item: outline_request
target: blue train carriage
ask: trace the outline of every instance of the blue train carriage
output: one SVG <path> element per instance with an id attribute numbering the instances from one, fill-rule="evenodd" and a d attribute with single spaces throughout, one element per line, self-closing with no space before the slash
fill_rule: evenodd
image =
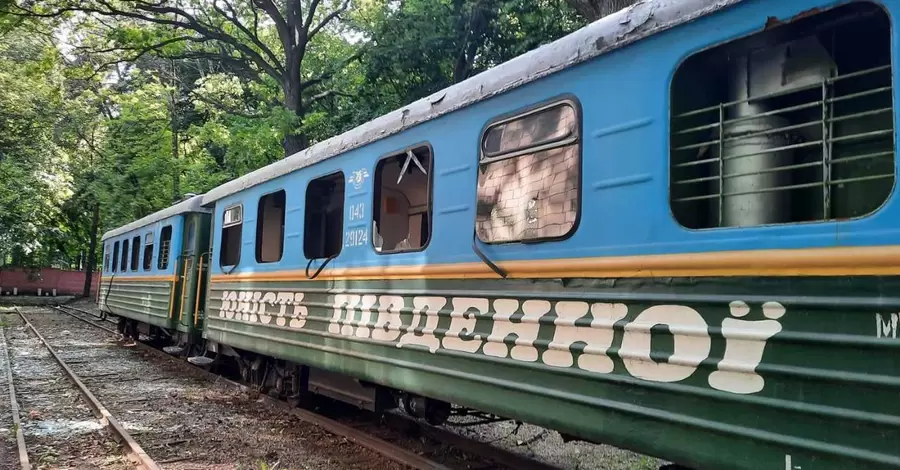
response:
<path id="1" fill-rule="evenodd" d="M 104 249 L 103 270 L 97 300 L 101 310 L 119 316 L 123 322 L 119 328 L 132 327 L 128 331 L 173 339 L 174 345 L 183 347 L 199 337 L 205 289 L 197 289 L 204 281 L 204 271 L 208 268 L 210 223 L 210 212 L 201 206 L 202 197 L 189 194 L 183 201 L 119 228 L 110 231 L 102 236 Z"/>
<path id="2" fill-rule="evenodd" d="M 246 378 L 286 394 L 317 391 L 374 409 L 396 405 L 399 396 L 410 412 L 438 423 L 450 414 L 449 402 L 547 426 L 573 437 L 635 450 L 699 469 L 883 469 L 900 467 L 900 358 L 898 347 L 900 204 L 893 190 L 897 175 L 893 78 L 898 38 L 891 25 L 900 2 L 648 0 L 466 81 L 206 193 L 202 204 L 214 208 L 211 279 L 204 335 L 211 351 L 237 358 Z"/>

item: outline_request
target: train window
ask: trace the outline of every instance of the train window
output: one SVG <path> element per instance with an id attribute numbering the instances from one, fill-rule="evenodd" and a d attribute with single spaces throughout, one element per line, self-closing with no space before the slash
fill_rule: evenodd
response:
<path id="1" fill-rule="evenodd" d="M 186 233 L 187 238 L 183 252 L 193 253 L 194 247 L 195 226 L 195 222 L 193 218 L 190 218 L 187 226 Z"/>
<path id="2" fill-rule="evenodd" d="M 478 179 L 476 219 L 476 233 L 480 240 L 490 243 L 559 239 L 572 233 L 576 227 L 579 210 L 578 200 L 580 176 L 580 126 L 577 108 L 573 102 L 565 101 L 542 106 L 490 124 L 482 136 Z"/>
<path id="3" fill-rule="evenodd" d="M 128 268 L 129 241 L 130 240 L 126 239 L 122 241 L 122 250 L 121 263 L 120 267 L 122 272 L 126 272 Z"/>
<path id="4" fill-rule="evenodd" d="M 400 252 L 420 250 L 426 246 L 430 238 L 431 228 L 431 188 L 432 152 L 429 146 L 418 146 L 380 160 L 376 167 L 374 180 L 375 188 L 373 211 L 373 232 L 372 240 L 375 250 L 380 253 Z"/>
<path id="5" fill-rule="evenodd" d="M 869 2 L 855 2 L 771 28 L 748 37 L 699 52 L 685 60 L 673 77 L 671 92 L 670 204 L 676 220 L 689 229 L 750 226 L 857 218 L 877 210 L 891 194 L 895 180 L 890 21 L 884 10 Z"/>
<path id="6" fill-rule="evenodd" d="M 336 257 L 342 250 L 342 241 L 345 193 L 345 179 L 342 171 L 312 180 L 307 187 L 306 194 L 304 232 L 304 254 L 307 259 L 319 259 Z"/>
<path id="7" fill-rule="evenodd" d="M 153 232 L 147 232 L 144 237 L 143 264 L 143 271 L 149 271 L 152 266 L 152 261 L 154 242 L 154 236 L 155 236 Z"/>
<path id="8" fill-rule="evenodd" d="M 238 205 L 227 208 L 223 214 L 223 224 L 220 253 L 220 266 L 236 266 L 240 258 L 242 219 L 242 206 Z"/>
<path id="9" fill-rule="evenodd" d="M 168 268 L 171 249 L 172 225 L 168 225 L 163 227 L 161 231 L 160 242 L 158 252 L 158 259 L 157 266 L 159 270 L 165 270 Z"/>
<path id="10" fill-rule="evenodd" d="M 131 262 L 130 269 L 132 271 L 136 271 L 138 270 L 140 258 L 141 240 L 140 235 L 132 238 Z"/>
<path id="11" fill-rule="evenodd" d="M 276 192 L 262 196 L 259 201 L 258 205 L 256 239 L 256 260 L 260 263 L 276 262 L 281 260 L 283 252 L 286 195 L 284 189 Z"/>
<path id="12" fill-rule="evenodd" d="M 112 257 L 111 255 L 112 261 L 112 267 L 110 272 L 117 272 L 119 263 L 119 254 L 120 242 L 116 241 L 113 246 Z"/>
<path id="13" fill-rule="evenodd" d="M 103 263 L 104 268 L 104 272 L 109 272 L 110 264 L 111 250 L 111 246 L 107 244 L 105 247 L 104 254 L 104 265 Z"/>

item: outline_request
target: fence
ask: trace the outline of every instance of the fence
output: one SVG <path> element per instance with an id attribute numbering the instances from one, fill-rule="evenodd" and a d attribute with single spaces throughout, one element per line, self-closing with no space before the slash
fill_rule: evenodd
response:
<path id="1" fill-rule="evenodd" d="M 38 269 L 13 267 L 0 268 L 0 295 L 51 295 L 82 295 L 86 273 L 82 271 L 70 271 L 52 268 L 42 268 Z M 91 296 L 95 296 L 99 286 L 100 272 L 95 272 L 92 279 Z"/>

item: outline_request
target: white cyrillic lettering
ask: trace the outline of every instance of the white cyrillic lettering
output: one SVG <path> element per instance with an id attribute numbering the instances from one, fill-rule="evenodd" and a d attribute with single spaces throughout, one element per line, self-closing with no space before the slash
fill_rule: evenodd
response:
<path id="1" fill-rule="evenodd" d="M 647 380 L 662 382 L 675 382 L 688 378 L 702 361 L 708 357 L 711 347 L 711 341 L 708 331 L 708 325 L 696 310 L 686 306 L 672 305 L 657 305 L 649 308 L 640 313 L 632 322 L 625 326 L 620 355 L 628 372 L 633 376 Z M 667 324 L 674 339 L 674 351 L 667 362 L 656 362 L 650 357 L 652 342 L 651 328 L 659 324 Z"/>
<path id="2" fill-rule="evenodd" d="M 542 357 L 544 364 L 560 367 L 570 367 L 573 363 L 572 343 L 585 342 L 585 347 L 578 360 L 578 367 L 583 370 L 602 373 L 612 373 L 614 364 L 611 358 L 607 356 L 607 351 L 612 344 L 614 336 L 613 324 L 627 315 L 627 305 L 620 303 L 596 303 L 590 306 L 592 318 L 590 326 L 575 326 L 575 321 L 584 317 L 588 311 L 588 304 L 584 302 L 569 302 L 563 301 L 556 304 L 557 317 L 554 321 L 555 327 L 554 338 Z"/>
<path id="3" fill-rule="evenodd" d="M 489 311 L 489 301 L 485 298 L 453 298 L 452 302 L 453 308 L 450 325 L 442 341 L 442 346 L 447 349 L 472 353 L 476 352 L 482 343 L 480 335 L 474 334 L 475 327 L 477 323 L 476 313 L 484 314 Z"/>
<path id="4" fill-rule="evenodd" d="M 238 294 L 238 308 L 237 306 L 238 319 L 245 321 L 248 321 L 250 316 L 249 311 L 250 306 L 249 303 L 252 299 L 252 292 L 240 291 Z"/>
<path id="5" fill-rule="evenodd" d="M 405 305 L 403 297 L 397 296 L 391 296 L 385 295 L 378 298 L 379 305 L 377 313 L 377 318 L 371 336 L 374 339 L 382 341 L 395 341 L 401 334 L 400 328 L 402 324 L 402 320 L 400 314 Z"/>
<path id="6" fill-rule="evenodd" d="M 540 326 L 538 320 L 550 311 L 551 307 L 550 302 L 543 300 L 527 300 L 522 305 L 524 316 L 516 323 L 511 322 L 511 317 L 518 309 L 518 301 L 511 299 L 496 299 L 494 303 L 493 328 L 483 348 L 485 354 L 497 357 L 506 357 L 508 353 L 513 359 L 529 362 L 537 361 L 538 353 L 534 345 Z M 509 349 L 503 339 L 512 334 L 516 336 L 514 345 Z"/>
<path id="7" fill-rule="evenodd" d="M 876 313 L 876 334 L 878 338 L 897 338 L 898 313 L 892 313 L 887 316 L 887 322 L 881 313 Z"/>
<path id="8" fill-rule="evenodd" d="M 360 295 L 336 294 L 333 303 L 334 309 L 332 318 L 328 330 L 330 333 L 348 336 L 352 336 L 354 328 L 346 322 L 352 319 L 353 313 L 357 304 L 360 299 Z"/>
<path id="9" fill-rule="evenodd" d="M 288 305 L 293 304 L 294 300 L 294 294 L 286 292 L 281 292 L 277 294 L 277 303 L 279 306 L 279 311 L 275 314 L 276 321 L 276 325 L 284 327 L 287 322 L 286 318 L 288 317 L 287 310 Z"/>
<path id="10" fill-rule="evenodd" d="M 369 338 L 372 312 L 372 308 L 376 302 L 377 298 L 375 295 L 364 295 L 361 300 L 360 309 L 361 314 L 357 329 L 356 330 L 355 336 L 362 338 Z"/>
<path id="11" fill-rule="evenodd" d="M 269 313 L 268 308 L 270 306 L 275 306 L 277 298 L 275 292 L 268 292 L 262 297 L 259 312 L 259 318 L 261 323 L 266 324 L 270 324 L 272 317 Z"/>
<path id="12" fill-rule="evenodd" d="M 433 334 L 439 323 L 439 312 L 447 304 L 447 299 L 443 297 L 414 297 L 413 302 L 414 312 L 411 324 L 405 330 L 406 332 L 400 339 L 397 346 L 400 347 L 408 345 L 421 345 L 427 347 L 433 354 L 440 346 L 439 339 Z M 425 325 L 421 329 L 421 335 L 415 331 L 421 322 L 423 316 Z M 434 313 L 429 315 L 429 311 Z"/>
<path id="13" fill-rule="evenodd" d="M 293 328 L 301 328 L 305 325 L 308 314 L 308 308 L 302 303 L 305 296 L 305 293 L 295 293 L 293 303 L 294 306 L 291 319 L 290 318 L 289 326 Z"/>

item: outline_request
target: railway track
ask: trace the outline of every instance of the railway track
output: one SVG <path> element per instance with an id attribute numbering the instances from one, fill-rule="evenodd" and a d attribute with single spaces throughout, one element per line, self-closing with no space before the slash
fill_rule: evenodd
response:
<path id="1" fill-rule="evenodd" d="M 29 328 L 42 333 L 42 337 L 61 359 L 69 363 L 91 388 L 90 392 L 108 405 L 106 416 L 124 416 L 133 436 L 156 462 L 156 467 L 138 466 L 142 468 L 180 469 L 185 468 L 228 468 L 254 450 L 269 443 L 268 429 L 260 430 L 261 426 L 270 426 L 276 434 L 300 428 L 291 422 L 279 423 L 277 417 L 257 409 L 265 406 L 236 397 L 237 393 L 222 393 L 222 378 L 217 387 L 173 369 L 173 365 L 199 371 L 149 347 L 125 348 L 116 346 L 105 333 L 115 333 L 106 327 L 105 332 L 55 313 L 28 313 Z M 329 449 L 355 455 L 355 460 L 346 466 L 332 456 L 321 457 L 316 461 L 316 453 L 306 456 L 311 468 L 378 468 L 400 468 L 395 464 L 386 467 L 384 461 L 390 459 L 415 468 L 444 469 L 442 465 L 395 446 L 371 439 L 367 447 L 377 449 L 382 456 L 366 457 L 376 463 L 362 464 L 357 451 L 345 452 L 346 440 L 324 438 L 322 430 L 311 430 L 307 427 L 304 435 L 294 438 L 289 435 L 284 439 L 294 447 L 299 439 L 316 442 L 330 440 L 342 449 Z M 165 355 L 167 362 L 151 364 L 150 352 Z M 327 430 L 341 436 L 341 429 L 320 424 Z M 278 450 L 286 454 L 295 450 L 286 446 Z M 101 468 L 98 464 L 78 468 Z M 93 347 L 78 347 L 90 341 Z M 353 440 L 362 444 L 363 436 Z M 258 425 L 252 420 L 258 416 Z M 274 429 L 284 423 L 283 429 Z M 287 466 L 278 468 L 300 468 Z"/>
<path id="2" fill-rule="evenodd" d="M 387 425 L 402 434 L 423 436 L 468 454 L 464 459 L 466 468 L 479 468 L 479 462 L 473 462 L 472 456 L 476 456 L 483 468 L 506 468 L 520 470 L 559 470 L 559 468 L 539 462 L 476 440 L 464 437 L 439 427 L 429 425 L 397 413 L 391 413 L 384 420 L 363 419 L 358 428 L 309 410 L 298 408 L 286 402 L 267 395 L 259 395 L 264 401 L 305 421 L 316 424 L 332 433 L 346 438 L 378 453 L 396 462 L 415 469 L 445 469 L 452 468 L 436 461 L 409 451 L 404 443 L 393 443 L 381 437 L 375 437 L 370 434 L 372 428 Z M 218 383 L 225 383 L 246 392 L 255 392 L 250 387 L 188 363 L 139 341 L 137 347 L 152 354 L 160 356 L 209 380 Z M 116 322 L 108 317 L 102 318 L 84 310 L 64 305 L 51 308 L 112 334 L 118 333 L 109 327 Z M 366 432 L 362 428 L 371 429 Z"/>
<path id="3" fill-rule="evenodd" d="M 160 470 L 114 416 L 97 399 L 87 387 L 83 379 L 50 344 L 24 313 L 15 307 L 13 311 L 24 324 L 24 329 L 10 330 L 9 340 L 2 331 L 2 355 L 9 391 L 9 400 L 12 428 L 15 432 L 19 468 L 28 469 L 51 465 L 113 469 L 138 468 L 144 470 Z M 20 412 L 29 409 L 27 422 L 23 420 Z M 17 354 L 8 354 L 11 347 Z"/>

